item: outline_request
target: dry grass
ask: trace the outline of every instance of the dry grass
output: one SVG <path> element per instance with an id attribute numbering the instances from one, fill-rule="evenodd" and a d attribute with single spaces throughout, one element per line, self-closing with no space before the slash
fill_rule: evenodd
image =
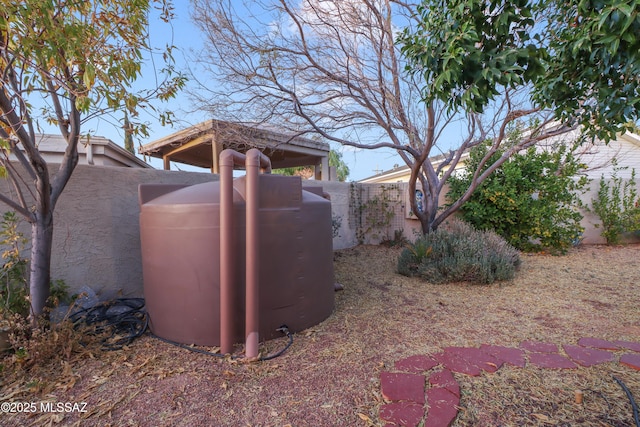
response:
<path id="1" fill-rule="evenodd" d="M 636 391 L 635 395 L 640 394 L 640 380 L 637 372 L 612 363 L 606 365 L 572 370 L 524 369 L 504 368 L 491 375 L 484 375 L 480 378 L 459 378 L 463 395 L 462 410 L 458 416 L 457 425 L 498 426 L 634 426 L 631 406 L 624 392 L 612 376 L 622 380 L 629 389 Z M 581 404 L 576 403 L 576 391 L 581 391 L 584 397 Z"/>
<path id="2" fill-rule="evenodd" d="M 580 337 L 640 341 L 640 245 L 613 248 L 592 246 L 575 249 L 567 256 L 524 255 L 522 268 L 513 282 L 484 286 L 464 284 L 432 285 L 395 274 L 398 249 L 365 246 L 338 252 L 335 256 L 336 278 L 346 289 L 336 294 L 336 312 L 322 324 L 297 334 L 293 346 L 281 357 L 264 363 L 244 363 L 213 358 L 176 348 L 147 336 L 118 352 L 82 351 L 60 356 L 46 365 L 19 370 L 10 358 L 4 360 L 1 401 L 27 401 L 87 402 L 87 413 L 0 414 L 0 425 L 57 425 L 276 426 L 356 426 L 379 425 L 378 410 L 381 403 L 378 374 L 402 358 L 417 354 L 435 353 L 447 346 L 478 346 L 482 343 L 515 346 L 527 339 L 563 344 L 575 344 Z M 620 378 L 640 400 L 640 381 L 638 372 L 612 362 L 595 367 L 563 371 L 507 368 L 475 378 L 455 375 L 462 387 L 461 407 L 455 426 L 513 426 L 530 425 L 613 426 L 632 425 L 630 404 L 612 376 Z M 266 343 L 266 353 L 286 344 L 285 338 Z M 573 396 L 577 389 L 584 391 L 584 403 L 577 405 Z"/>

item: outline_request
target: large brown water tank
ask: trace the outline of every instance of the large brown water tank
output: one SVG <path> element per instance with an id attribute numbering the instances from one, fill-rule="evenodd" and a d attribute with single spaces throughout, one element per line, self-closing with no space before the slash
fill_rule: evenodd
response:
<path id="1" fill-rule="evenodd" d="M 144 290 L 151 331 L 159 337 L 182 343 L 212 346 L 220 346 L 220 187 L 218 181 L 186 187 L 146 185 L 140 187 L 141 214 L 140 219 Z M 334 282 L 330 202 L 317 194 L 302 190 L 301 178 L 264 174 L 259 176 L 260 195 L 259 212 L 260 243 L 259 254 L 260 339 L 269 339 L 282 335 L 275 330 L 285 323 L 293 333 L 314 325 L 329 317 L 334 307 Z M 245 210 L 245 177 L 234 179 L 234 265 L 237 282 L 233 308 L 237 314 L 234 329 L 235 342 L 244 342 Z"/>

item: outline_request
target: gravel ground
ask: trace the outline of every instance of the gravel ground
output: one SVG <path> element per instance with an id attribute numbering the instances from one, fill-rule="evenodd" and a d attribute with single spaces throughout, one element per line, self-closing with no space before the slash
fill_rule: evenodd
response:
<path id="1" fill-rule="evenodd" d="M 336 280 L 346 288 L 336 294 L 335 314 L 321 324 L 296 334 L 294 342 L 284 355 L 271 361 L 247 363 L 192 353 L 146 336 L 121 351 L 103 352 L 91 346 L 83 348 L 60 338 L 61 350 L 34 367 L 21 366 L 11 354 L 2 361 L 0 402 L 35 402 L 36 413 L 0 414 L 0 425 L 157 426 L 380 426 L 378 411 L 382 401 L 378 374 L 402 358 L 417 354 L 437 353 L 447 346 L 477 346 L 484 344 L 516 346 L 525 339 L 572 345 L 583 337 L 640 342 L 640 244 L 620 247 L 592 246 L 577 247 L 566 256 L 522 255 L 523 264 L 514 281 L 483 286 L 460 283 L 433 285 L 395 274 L 398 248 L 363 246 L 335 253 Z M 630 403 L 611 376 L 616 375 L 640 400 L 640 381 L 638 372 L 611 362 L 601 366 L 567 371 L 503 368 L 497 373 L 472 378 L 456 374 L 462 388 L 461 408 L 453 426 L 565 425 L 570 426 L 631 426 Z M 85 402 L 84 412 L 42 412 L 40 402 Z M 283 347 L 287 339 L 277 339 L 264 344 L 263 352 L 271 352 Z M 571 403 L 576 389 L 584 389 L 585 403 L 578 407 Z"/>

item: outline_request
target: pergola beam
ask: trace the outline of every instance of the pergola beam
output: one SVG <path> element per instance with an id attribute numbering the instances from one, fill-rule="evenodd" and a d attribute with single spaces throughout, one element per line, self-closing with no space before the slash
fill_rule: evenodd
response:
<path id="1" fill-rule="evenodd" d="M 316 141 L 299 136 L 289 136 L 276 130 L 216 120 L 209 120 L 139 147 L 139 152 L 143 155 L 162 158 L 165 170 L 169 170 L 171 162 L 188 164 L 194 166 L 208 168 L 214 173 L 219 173 L 219 155 L 226 148 L 233 148 L 240 152 L 244 152 L 251 148 L 258 148 L 271 159 L 274 168 L 280 168 L 304 166 L 314 167 L 316 179 L 329 180 L 328 158 L 329 150 L 329 144 Z"/>

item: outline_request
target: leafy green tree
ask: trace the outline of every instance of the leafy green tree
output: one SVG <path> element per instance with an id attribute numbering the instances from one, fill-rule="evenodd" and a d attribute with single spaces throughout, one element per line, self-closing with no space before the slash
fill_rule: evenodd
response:
<path id="1" fill-rule="evenodd" d="M 576 121 L 586 128 L 589 134 L 605 140 L 613 138 L 617 132 L 632 130 L 640 118 L 640 0 L 573 0 L 569 1 L 545 0 L 537 7 L 544 26 L 543 34 L 547 49 L 544 72 L 535 81 L 534 98 L 538 102 L 554 109 L 558 118 L 565 122 Z"/>
<path id="2" fill-rule="evenodd" d="M 539 39 L 532 31 L 535 21 L 533 4 L 525 0 L 504 1 L 500 0 L 424 0 L 416 8 L 421 19 L 415 27 L 405 29 L 399 38 L 403 53 L 411 60 L 406 70 L 423 78 L 423 98 L 425 102 L 442 101 L 451 109 L 480 113 L 508 89 L 515 89 L 536 79 L 544 70 L 545 50 L 540 46 Z"/>
<path id="3" fill-rule="evenodd" d="M 169 21 L 172 5 L 166 0 L 101 0 L 85 1 L 7 0 L 0 4 L 0 141 L 2 148 L 0 163 L 13 187 L 12 194 L 0 194 L 0 199 L 31 223 L 30 292 L 32 320 L 41 314 L 50 290 L 50 261 L 52 246 L 54 209 L 78 161 L 78 147 L 83 123 L 95 117 L 124 110 L 132 117 L 131 128 L 138 136 L 147 134 L 146 125 L 136 119 L 141 108 L 156 111 L 150 100 L 171 98 L 184 83 L 184 77 L 172 73 L 170 47 L 163 52 L 167 65 L 165 78 L 158 88 L 147 91 L 135 91 L 131 85 L 140 75 L 144 53 L 151 51 L 148 36 L 148 16 L 153 4 L 160 9 L 162 20 Z M 38 131 L 44 123 L 56 125 L 67 144 L 60 165 L 48 165 L 38 150 Z M 171 120 L 171 114 L 162 113 L 161 121 Z M 9 160 L 17 159 L 18 165 Z"/>
<path id="4" fill-rule="evenodd" d="M 423 76 L 425 81 L 424 96 L 426 100 L 441 99 L 451 107 L 479 112 L 506 89 L 525 84 L 532 84 L 532 105 L 551 108 L 563 123 L 578 123 L 591 135 L 608 141 L 620 132 L 631 130 L 640 117 L 640 2 L 636 0 L 546 0 L 542 1 L 520 0 L 503 1 L 499 0 L 425 0 L 417 8 L 423 20 L 415 30 L 405 30 L 401 38 L 404 53 L 412 60 L 411 68 Z"/>
<path id="5" fill-rule="evenodd" d="M 581 205 L 580 197 L 589 181 L 579 173 L 587 168 L 573 153 L 570 146 L 561 143 L 544 150 L 540 150 L 533 147 L 514 155 L 483 182 L 460 209 L 462 218 L 477 228 L 483 230 L 493 230 L 518 249 L 528 251 L 546 249 L 555 252 L 564 252 L 573 245 L 583 231 L 580 223 L 582 216 L 578 209 Z M 450 177 L 450 190 L 447 195 L 449 199 L 456 200 L 467 190 L 475 170 L 490 148 L 490 143 L 472 148 L 467 164 L 469 168 L 459 175 Z M 502 153 L 496 152 L 492 157 L 499 157 Z"/>
<path id="6" fill-rule="evenodd" d="M 507 127 L 515 120 L 539 113 L 552 113 L 561 126 L 574 129 L 581 125 L 586 134 L 608 140 L 640 118 L 639 93 L 640 60 L 638 1 L 628 0 L 610 2 L 592 1 L 464 0 L 423 0 L 417 9 L 421 21 L 416 25 L 407 27 L 399 39 L 403 53 L 409 61 L 408 70 L 423 79 L 422 98 L 426 103 L 443 102 L 449 110 L 472 116 L 481 113 L 495 114 L 500 131 L 491 136 L 492 145 L 478 164 L 480 168 L 473 172 L 467 189 L 437 216 L 446 217 L 462 206 L 484 180 L 513 154 L 534 144 L 521 143 L 519 147 L 501 148 Z M 540 126 L 532 125 L 528 135 L 539 141 L 545 139 Z M 471 148 L 473 142 L 459 148 L 457 152 Z M 519 89 L 523 89 L 518 99 L 512 94 Z M 427 175 L 428 182 L 436 181 L 434 177 Z M 435 209 L 428 205 L 427 213 Z"/>
<path id="7" fill-rule="evenodd" d="M 342 153 L 337 152 L 332 149 L 329 153 L 329 165 L 335 168 L 337 177 L 339 182 L 345 182 L 348 177 L 350 172 L 349 168 L 343 160 L 342 157 Z"/>

